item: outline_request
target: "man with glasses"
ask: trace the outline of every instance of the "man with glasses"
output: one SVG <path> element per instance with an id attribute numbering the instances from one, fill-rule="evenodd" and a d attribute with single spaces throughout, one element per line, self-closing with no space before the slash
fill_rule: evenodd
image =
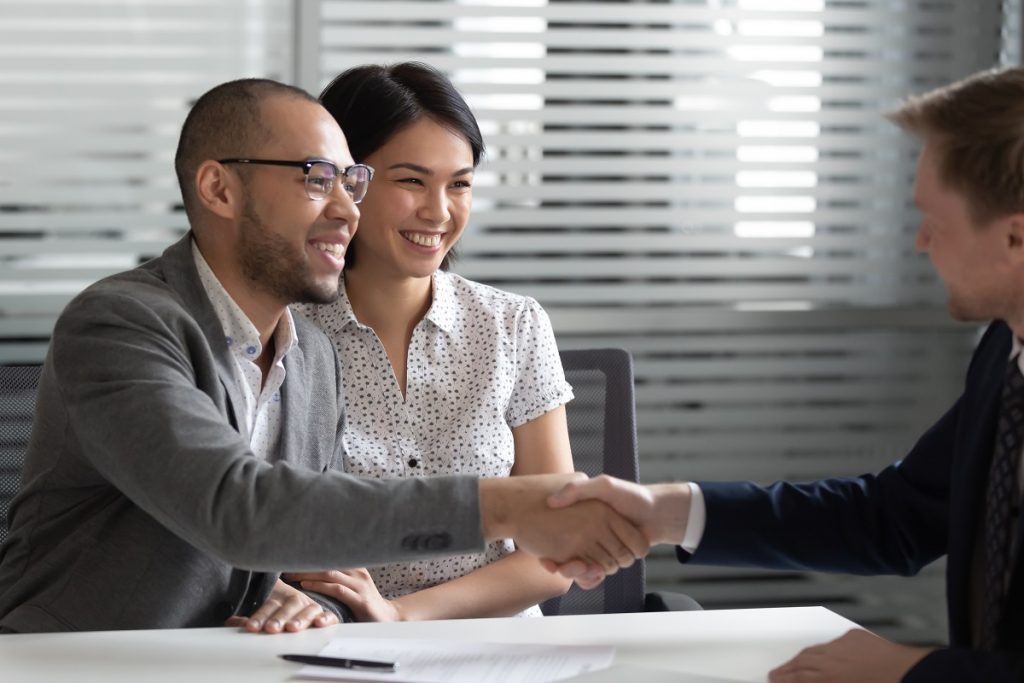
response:
<path id="1" fill-rule="evenodd" d="M 484 480 L 469 476 L 429 479 L 363 480 L 341 473 L 343 420 L 340 372 L 332 345 L 316 328 L 289 313 L 288 303 L 334 301 L 346 251 L 359 217 L 356 203 L 367 193 L 373 169 L 352 162 L 344 136 L 331 116 L 306 92 L 271 81 L 252 79 L 219 85 L 199 99 L 184 124 L 175 163 L 191 231 L 155 260 L 92 285 L 69 304 L 56 324 L 41 379 L 33 434 L 22 476 L 22 489 L 10 508 L 11 532 L 0 553 L 0 630 L 11 632 L 210 626 L 232 623 L 271 633 L 336 622 L 327 599 L 307 596 L 278 581 L 278 572 L 368 565 L 480 550 L 486 541 L 512 537 L 525 550 L 560 561 L 580 556 L 614 571 L 647 548 L 642 534 L 601 503 L 563 513 L 547 510 L 543 499 L 567 481 L 567 475 Z M 252 616 L 270 595 L 272 608 Z"/>

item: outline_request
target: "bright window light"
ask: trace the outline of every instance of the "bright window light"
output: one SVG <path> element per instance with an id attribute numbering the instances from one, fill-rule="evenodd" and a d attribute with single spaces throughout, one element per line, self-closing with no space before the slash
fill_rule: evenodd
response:
<path id="1" fill-rule="evenodd" d="M 816 71 L 800 70 L 765 70 L 752 73 L 749 78 L 777 87 L 820 87 L 823 81 L 822 74 Z"/>
<path id="2" fill-rule="evenodd" d="M 740 35 L 756 37 L 819 37 L 824 35 L 824 24 L 818 21 L 796 20 L 745 20 L 737 23 L 737 31 Z"/>
<path id="3" fill-rule="evenodd" d="M 535 94 L 474 94 L 464 93 L 465 98 L 472 109 L 477 110 L 485 109 L 490 110 L 543 110 L 544 100 L 542 96 Z"/>
<path id="4" fill-rule="evenodd" d="M 685 111 L 716 111 L 725 108 L 722 98 L 703 96 L 679 96 L 674 98 L 673 103 L 674 108 Z"/>
<path id="5" fill-rule="evenodd" d="M 535 84 L 542 83 L 546 77 L 544 71 L 539 69 L 526 69 L 501 68 L 497 69 L 473 69 L 457 70 L 453 72 L 453 80 L 459 83 L 484 83 L 507 84 Z"/>
<path id="6" fill-rule="evenodd" d="M 823 58 L 823 49 L 817 46 L 783 45 L 737 45 L 728 47 L 726 51 L 729 56 L 737 61 L 746 62 L 821 62 Z"/>
<path id="7" fill-rule="evenodd" d="M 807 188 L 817 186 L 818 178 L 816 173 L 809 171 L 741 171 L 735 175 L 737 187 L 754 188 L 762 188 L 783 187 L 788 188 L 803 187 Z"/>
<path id="8" fill-rule="evenodd" d="M 739 0 L 737 9 L 764 12 L 773 12 L 824 11 L 825 0 Z"/>
<path id="9" fill-rule="evenodd" d="M 817 161 L 819 157 L 818 148 L 811 146 L 785 146 L 766 145 L 762 146 L 741 146 L 737 148 L 737 159 L 742 162 L 763 163 L 811 163 Z"/>
<path id="10" fill-rule="evenodd" d="M 490 32 L 501 33 L 516 32 L 541 33 L 547 30 L 547 21 L 541 17 L 509 17 L 465 17 L 455 18 L 453 22 L 454 29 L 458 31 L 475 32 Z"/>
<path id="11" fill-rule="evenodd" d="M 759 239 L 778 238 L 806 238 L 813 237 L 815 233 L 815 226 L 813 222 L 805 221 L 778 222 L 770 221 L 741 221 L 734 224 L 734 232 L 738 237 Z"/>
<path id="12" fill-rule="evenodd" d="M 734 201 L 735 210 L 741 213 L 810 213 L 814 211 L 817 203 L 813 197 L 801 196 L 738 196 Z"/>
<path id="13" fill-rule="evenodd" d="M 540 7 L 548 5 L 548 0 L 455 0 L 455 4 L 463 5 L 476 6 L 511 7 Z"/>
<path id="14" fill-rule="evenodd" d="M 778 97 L 769 98 L 767 105 L 769 110 L 777 112 L 816 112 L 821 110 L 821 102 L 820 98 L 811 96 L 782 96 Z"/>
<path id="15" fill-rule="evenodd" d="M 818 137 L 820 133 L 820 127 L 818 123 L 811 121 L 740 121 L 737 125 L 737 132 L 740 137 L 802 138 Z"/>
<path id="16" fill-rule="evenodd" d="M 467 58 L 512 58 L 527 59 L 544 57 L 546 53 L 546 46 L 541 43 L 519 42 L 489 42 L 487 43 L 457 43 L 452 46 L 452 50 L 457 56 Z"/>
<path id="17" fill-rule="evenodd" d="M 725 36 L 734 34 L 733 22 L 725 19 L 718 19 L 713 22 L 712 27 L 716 34 Z"/>

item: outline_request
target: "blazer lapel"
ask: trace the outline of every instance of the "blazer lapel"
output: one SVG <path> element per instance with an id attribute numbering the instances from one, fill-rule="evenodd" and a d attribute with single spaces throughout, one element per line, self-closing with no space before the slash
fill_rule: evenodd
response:
<path id="1" fill-rule="evenodd" d="M 1005 368 L 1010 352 L 1009 330 L 1003 330 L 1005 338 L 992 343 L 986 353 L 973 359 L 977 379 L 969 383 L 962 396 L 953 470 L 950 474 L 949 543 L 947 564 L 951 641 L 962 644 L 971 642 L 971 582 L 981 578 L 972 575 L 972 565 L 979 541 L 978 530 L 982 528 L 988 472 L 993 454 L 995 433 Z"/>
<path id="2" fill-rule="evenodd" d="M 166 281 L 180 296 L 186 308 L 192 312 L 207 340 L 218 376 L 227 397 L 226 416 L 233 427 L 241 433 L 241 426 L 236 407 L 244 405 L 241 389 L 236 382 L 235 365 L 226 341 L 223 328 L 201 283 L 192 253 L 192 235 L 191 231 L 180 240 L 166 249 L 161 258 L 166 265 L 163 274 Z"/>
<path id="3" fill-rule="evenodd" d="M 307 378 L 303 351 L 301 344 L 296 344 L 284 358 L 286 373 L 281 392 L 281 428 L 278 455 L 280 460 L 316 469 L 322 469 L 322 463 L 315 462 L 306 445 L 304 437 L 305 431 L 304 418 L 309 412 L 309 396 L 306 380 L 318 381 L 318 378 Z"/>

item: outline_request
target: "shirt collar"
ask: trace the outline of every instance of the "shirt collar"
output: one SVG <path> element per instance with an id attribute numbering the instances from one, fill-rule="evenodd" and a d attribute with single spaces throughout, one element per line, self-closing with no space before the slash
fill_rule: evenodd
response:
<path id="1" fill-rule="evenodd" d="M 224 331 L 226 344 L 234 355 L 252 361 L 256 359 L 262 351 L 258 330 L 224 288 L 193 241 L 191 246 L 193 257 L 201 283 L 211 303 Z M 287 307 L 274 331 L 275 353 L 274 363 L 278 363 L 297 343 L 297 336 L 291 312 Z"/>
<path id="2" fill-rule="evenodd" d="M 438 270 L 432 276 L 433 297 L 431 306 L 425 317 L 442 330 L 450 335 L 456 332 L 456 312 L 458 308 L 458 302 L 452 275 L 444 271 Z"/>
<path id="3" fill-rule="evenodd" d="M 432 303 L 424 318 L 448 334 L 454 334 L 456 324 L 455 315 L 458 303 L 456 299 L 457 296 L 451 274 L 439 270 L 432 275 Z M 339 287 L 339 298 L 334 305 L 341 330 L 351 324 L 361 325 L 355 315 L 345 289 L 345 282 L 343 277 Z"/>

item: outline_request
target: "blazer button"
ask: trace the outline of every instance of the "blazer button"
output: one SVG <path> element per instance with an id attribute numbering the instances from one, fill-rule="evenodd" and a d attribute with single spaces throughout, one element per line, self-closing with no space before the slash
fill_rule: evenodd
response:
<path id="1" fill-rule="evenodd" d="M 452 543 L 452 538 L 450 534 L 446 532 L 440 532 L 432 534 L 411 534 L 403 538 L 401 542 L 402 549 L 416 551 L 442 551 L 448 549 Z"/>
<path id="2" fill-rule="evenodd" d="M 414 457 L 409 459 L 408 464 L 409 466 L 414 468 L 418 466 L 418 460 Z"/>
<path id="3" fill-rule="evenodd" d="M 452 538 L 450 534 L 445 532 L 434 534 L 426 537 L 425 550 L 436 551 L 444 550 L 450 547 L 452 543 Z"/>

